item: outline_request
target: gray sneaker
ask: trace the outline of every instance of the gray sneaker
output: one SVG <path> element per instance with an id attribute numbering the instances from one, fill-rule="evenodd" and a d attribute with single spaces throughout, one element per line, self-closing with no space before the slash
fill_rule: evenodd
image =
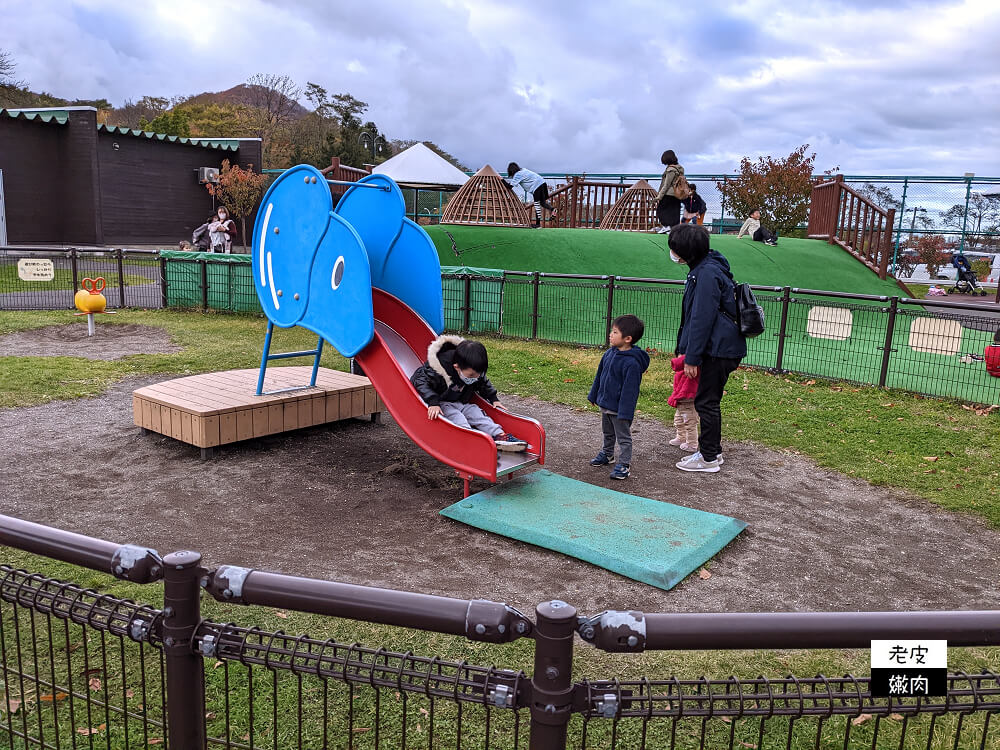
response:
<path id="1" fill-rule="evenodd" d="M 685 460 L 676 463 L 676 467 L 681 470 L 689 472 L 696 472 L 715 473 L 720 470 L 720 461 L 717 459 L 713 461 L 707 461 L 702 458 L 700 454 L 695 454 Z"/>

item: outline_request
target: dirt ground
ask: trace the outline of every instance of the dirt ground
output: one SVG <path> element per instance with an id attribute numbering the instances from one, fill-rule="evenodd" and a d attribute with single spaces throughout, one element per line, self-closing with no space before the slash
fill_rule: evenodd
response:
<path id="1" fill-rule="evenodd" d="M 131 417 L 131 390 L 164 378 L 131 378 L 97 398 L 0 411 L 0 512 L 112 540 L 153 546 L 163 553 L 178 549 L 198 549 L 209 565 L 231 564 L 444 595 L 491 598 L 531 610 L 535 603 L 558 596 L 590 614 L 605 608 L 636 608 L 648 611 L 895 610 L 934 608 L 995 608 L 1000 606 L 1000 534 L 978 520 L 941 511 L 925 501 L 862 483 L 816 467 L 810 460 L 745 444 L 726 444 L 724 471 L 714 475 L 685 474 L 672 467 L 681 454 L 666 443 L 672 432 L 654 420 L 637 419 L 633 478 L 619 483 L 586 463 L 599 443 L 599 415 L 512 396 L 503 398 L 510 408 L 539 417 L 548 432 L 547 469 L 618 490 L 741 518 L 750 526 L 709 564 L 710 579 L 691 576 L 668 593 L 559 554 L 480 531 L 441 517 L 437 511 L 461 497 L 461 484 L 449 471 L 412 444 L 387 414 L 382 425 L 353 420 L 223 447 L 212 461 L 202 462 L 197 449 L 159 435 L 140 437 Z"/>
<path id="2" fill-rule="evenodd" d="M 74 324 L 51 326 L 12 333 L 0 337 L 0 356 L 68 356 L 99 360 L 112 360 L 135 354 L 177 353 L 181 348 L 171 343 L 169 335 L 163 328 L 128 324 L 108 326 L 103 325 L 98 314 L 93 337 L 88 336 L 86 321 Z"/>

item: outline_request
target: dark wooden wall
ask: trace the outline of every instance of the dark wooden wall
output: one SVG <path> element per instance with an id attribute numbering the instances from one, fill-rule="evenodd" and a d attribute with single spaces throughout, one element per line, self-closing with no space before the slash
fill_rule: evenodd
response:
<path id="1" fill-rule="evenodd" d="M 261 168 L 261 143 L 255 140 L 241 141 L 238 152 L 97 130 L 95 111 L 71 111 L 67 125 L 0 117 L 0 168 L 3 172 L 9 244 L 174 245 L 184 239 L 214 211 L 213 199 L 197 178 L 198 167 L 220 167 L 224 158 L 243 167 Z M 252 236 L 252 215 L 248 220 L 248 235 Z"/>

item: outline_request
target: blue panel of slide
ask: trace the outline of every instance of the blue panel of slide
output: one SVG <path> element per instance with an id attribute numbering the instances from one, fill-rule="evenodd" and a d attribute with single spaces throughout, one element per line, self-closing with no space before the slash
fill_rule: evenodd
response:
<path id="1" fill-rule="evenodd" d="M 323 336 L 345 357 L 353 357 L 370 342 L 374 334 L 371 276 L 367 254 L 361 240 L 350 224 L 336 214 L 331 214 L 330 222 L 321 242 L 312 267 L 308 309 L 299 324 Z"/>
<path id="2" fill-rule="evenodd" d="M 373 274 L 372 285 L 388 292 L 403 301 L 420 316 L 438 335 L 444 331 L 444 318 L 440 263 L 436 248 L 428 235 L 419 225 L 408 219 L 404 219 L 402 230 L 393 245 L 386 259 L 381 276 Z"/>
<path id="3" fill-rule="evenodd" d="M 365 185 L 376 185 L 380 188 L 351 186 L 337 204 L 336 213 L 344 218 L 355 230 L 361 238 L 369 257 L 373 281 L 380 276 L 391 247 L 399 234 L 405 214 L 405 203 L 398 185 L 390 178 L 377 174 L 371 174 L 358 181 Z"/>
<path id="4" fill-rule="evenodd" d="M 311 166 L 299 165 L 283 173 L 268 190 L 261 205 L 253 241 L 253 274 L 259 298 L 265 314 L 276 326 L 291 327 L 299 322 L 309 302 L 309 281 L 312 262 L 315 251 L 327 227 L 332 208 L 332 197 L 324 176 Z"/>

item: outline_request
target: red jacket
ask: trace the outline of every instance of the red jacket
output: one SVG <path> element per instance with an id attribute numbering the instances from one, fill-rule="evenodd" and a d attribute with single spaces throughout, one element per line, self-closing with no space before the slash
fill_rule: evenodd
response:
<path id="1" fill-rule="evenodd" d="M 994 377 L 1000 377 L 1000 345 L 996 344 L 992 344 L 987 346 L 984 353 L 987 372 Z"/>
<path id="2" fill-rule="evenodd" d="M 684 355 L 672 358 L 671 365 L 675 372 L 673 391 L 671 395 L 668 399 L 668 404 L 676 408 L 679 401 L 683 399 L 694 399 L 698 388 L 699 378 L 689 378 L 684 373 Z"/>

